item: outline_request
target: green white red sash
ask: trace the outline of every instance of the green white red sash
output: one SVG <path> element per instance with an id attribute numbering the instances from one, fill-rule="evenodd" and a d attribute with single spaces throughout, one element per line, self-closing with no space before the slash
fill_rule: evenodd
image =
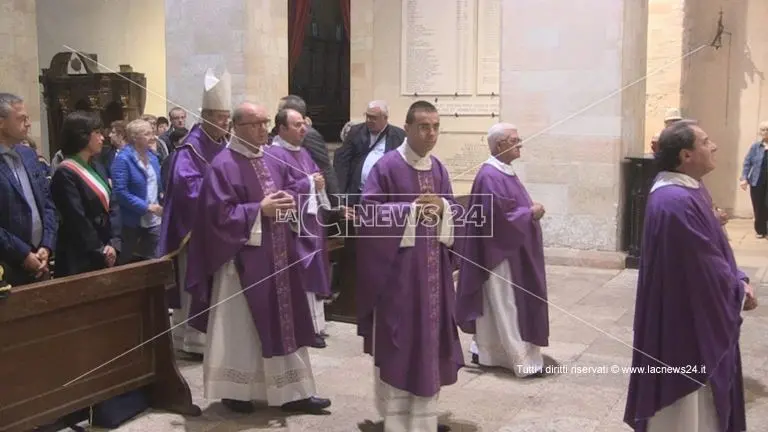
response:
<path id="1" fill-rule="evenodd" d="M 109 187 L 100 176 L 89 166 L 84 166 L 81 162 L 74 158 L 68 158 L 60 163 L 60 167 L 64 167 L 72 171 L 80 177 L 84 182 L 96 195 L 101 202 L 105 210 L 109 213 L 110 207 L 109 205 L 111 192 Z"/>

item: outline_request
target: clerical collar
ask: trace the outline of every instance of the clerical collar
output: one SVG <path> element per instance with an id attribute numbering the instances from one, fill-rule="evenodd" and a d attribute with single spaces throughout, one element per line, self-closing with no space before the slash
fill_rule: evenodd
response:
<path id="1" fill-rule="evenodd" d="M 247 144 L 242 140 L 236 136 L 229 142 L 229 149 L 242 155 L 249 159 L 259 158 L 263 156 L 264 153 L 262 148 L 258 146 L 257 151 L 254 151 L 254 146 Z"/>
<path id="2" fill-rule="evenodd" d="M 200 129 L 205 136 L 210 140 L 215 143 L 226 145 L 227 143 L 226 137 L 223 137 L 218 140 L 213 139 L 206 131 L 201 122 L 200 127 Z"/>
<path id="3" fill-rule="evenodd" d="M 495 156 L 491 156 L 491 157 L 483 163 L 490 165 L 495 168 L 504 173 L 511 176 L 515 176 L 516 174 L 511 164 L 505 163 L 499 160 Z"/>
<path id="4" fill-rule="evenodd" d="M 700 188 L 701 184 L 699 181 L 683 173 L 667 171 L 661 171 L 656 177 L 653 185 L 651 189 L 651 193 L 660 188 L 673 185 L 685 187 L 691 189 L 696 189 Z"/>
<path id="5" fill-rule="evenodd" d="M 432 165 L 431 156 L 428 152 L 427 156 L 422 157 L 412 150 L 407 141 L 406 137 L 402 144 L 396 149 L 398 151 L 406 162 L 415 169 L 421 171 L 426 171 L 431 170 Z"/>
<path id="6" fill-rule="evenodd" d="M 278 135 L 276 135 L 273 140 L 273 145 L 278 145 L 282 147 L 288 149 L 286 150 L 297 152 L 301 150 L 301 146 L 296 146 L 289 143 L 283 139 Z"/>

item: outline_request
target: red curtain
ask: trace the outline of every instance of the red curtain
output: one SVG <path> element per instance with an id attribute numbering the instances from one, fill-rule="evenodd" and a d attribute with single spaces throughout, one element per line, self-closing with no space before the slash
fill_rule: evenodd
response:
<path id="1" fill-rule="evenodd" d="M 290 26 L 289 31 L 290 36 L 289 45 L 289 70 L 293 70 L 299 59 L 303 49 L 303 45 L 307 24 L 310 18 L 311 0 L 292 0 L 294 5 L 289 23 Z"/>
<path id="2" fill-rule="evenodd" d="M 350 24 L 350 0 L 339 0 L 342 17 L 346 35 L 348 39 L 351 37 Z"/>

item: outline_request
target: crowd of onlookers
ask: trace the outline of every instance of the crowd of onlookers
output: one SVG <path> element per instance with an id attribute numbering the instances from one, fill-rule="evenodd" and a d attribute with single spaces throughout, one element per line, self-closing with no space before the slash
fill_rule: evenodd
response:
<path id="1" fill-rule="evenodd" d="M 105 126 L 96 112 L 75 111 L 67 115 L 60 130 L 60 147 L 50 162 L 43 156 L 35 142 L 28 136 L 31 126 L 23 99 L 7 93 L 0 93 L 0 151 L 5 162 L 0 164 L 0 190 L 5 211 L 0 216 L 0 252 L 3 277 L 13 286 L 51 278 L 54 262 L 56 276 L 61 277 L 96 270 L 137 260 L 156 257 L 162 214 L 163 185 L 170 158 L 179 142 L 189 132 L 186 128 L 186 111 L 175 107 L 169 114 L 170 118 L 145 115 L 129 122 L 119 120 Z"/>

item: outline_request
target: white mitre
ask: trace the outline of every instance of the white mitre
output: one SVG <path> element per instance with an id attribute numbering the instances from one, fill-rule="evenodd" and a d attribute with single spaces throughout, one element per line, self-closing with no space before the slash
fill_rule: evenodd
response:
<path id="1" fill-rule="evenodd" d="M 220 78 L 216 78 L 212 69 L 208 68 L 204 80 L 204 89 L 201 110 L 207 110 L 230 111 L 232 106 L 231 81 L 231 75 L 226 71 L 222 74 Z"/>

